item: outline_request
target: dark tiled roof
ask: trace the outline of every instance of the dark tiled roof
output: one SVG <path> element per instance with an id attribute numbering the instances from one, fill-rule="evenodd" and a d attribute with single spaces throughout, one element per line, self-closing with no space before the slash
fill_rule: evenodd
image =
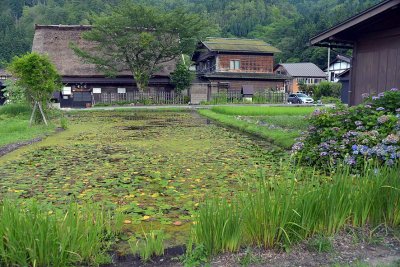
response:
<path id="1" fill-rule="evenodd" d="M 288 74 L 289 75 L 293 77 L 311 77 L 326 78 L 326 75 L 319 67 L 312 63 L 281 63 L 283 64 L 279 64 L 284 67 Z"/>
<path id="2" fill-rule="evenodd" d="M 292 79 L 291 77 L 283 75 L 271 73 L 247 73 L 227 72 L 217 72 L 213 73 L 203 74 L 202 76 L 206 78 L 220 78 L 235 79 L 239 79 L 270 80 L 285 80 Z"/>
<path id="3" fill-rule="evenodd" d="M 210 51 L 215 51 L 238 52 L 245 52 L 266 53 L 276 53 L 280 52 L 280 50 L 261 40 L 255 39 L 250 39 L 228 38 L 208 38 L 202 42 Z"/>

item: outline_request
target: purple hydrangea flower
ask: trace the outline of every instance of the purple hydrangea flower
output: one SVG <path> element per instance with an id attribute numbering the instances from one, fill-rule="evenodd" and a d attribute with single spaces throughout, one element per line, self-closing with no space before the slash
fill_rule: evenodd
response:
<path id="1" fill-rule="evenodd" d="M 395 134 L 391 134 L 387 136 L 382 142 L 385 144 L 395 144 L 399 142 L 400 141 L 400 137 Z"/>
<path id="2" fill-rule="evenodd" d="M 384 111 L 386 109 L 382 107 L 379 107 L 375 110 L 380 111 Z"/>
<path id="3" fill-rule="evenodd" d="M 383 93 L 379 93 L 378 96 L 379 98 L 384 97 L 384 93 L 382 92 Z"/>
<path id="4" fill-rule="evenodd" d="M 344 162 L 349 165 L 355 165 L 356 163 L 356 159 L 352 156 L 350 157 L 346 157 Z"/>
<path id="5" fill-rule="evenodd" d="M 361 121 L 356 121 L 355 124 L 357 126 L 362 126 L 363 124 L 363 122 Z"/>
<path id="6" fill-rule="evenodd" d="M 368 104 L 364 106 L 364 107 L 369 109 L 373 107 L 372 106 Z"/>
<path id="7" fill-rule="evenodd" d="M 393 88 L 389 91 L 395 91 L 393 92 L 398 91 L 400 90 L 397 88 Z"/>
<path id="8" fill-rule="evenodd" d="M 372 100 L 378 100 L 380 98 L 378 96 L 374 96 L 373 95 Z"/>
<path id="9" fill-rule="evenodd" d="M 322 152 L 321 151 L 320 156 L 327 156 L 329 154 L 326 152 Z"/>

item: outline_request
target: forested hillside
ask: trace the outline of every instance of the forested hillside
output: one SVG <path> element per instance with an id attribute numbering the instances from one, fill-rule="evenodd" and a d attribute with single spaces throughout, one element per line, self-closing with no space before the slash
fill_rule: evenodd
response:
<path id="1" fill-rule="evenodd" d="M 218 35 L 226 37 L 241 37 L 260 38 L 278 47 L 283 52 L 277 56 L 277 61 L 311 61 L 323 67 L 326 61 L 327 54 L 325 48 L 313 48 L 307 47 L 307 42 L 311 36 L 360 11 L 380 1 L 378 0 L 130 0 L 144 4 L 157 6 L 162 9 L 182 8 L 190 12 L 200 13 L 207 20 L 214 24 Z M 96 13 L 107 12 L 107 7 L 115 5 L 125 0 L 0 0 L 0 66 L 6 64 L 13 56 L 30 50 L 32 41 L 34 24 L 89 24 L 91 20 L 91 15 Z"/>

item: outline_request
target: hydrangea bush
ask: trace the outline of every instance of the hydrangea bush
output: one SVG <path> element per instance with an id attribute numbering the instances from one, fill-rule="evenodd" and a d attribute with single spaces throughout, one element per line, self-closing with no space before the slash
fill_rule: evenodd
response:
<path id="1" fill-rule="evenodd" d="M 308 119 L 310 123 L 309 129 L 297 140 L 298 142 L 293 146 L 292 151 L 293 156 L 298 160 L 309 165 L 324 168 L 328 168 L 332 167 L 340 162 L 350 165 L 356 169 L 362 169 L 366 161 L 375 160 L 380 164 L 393 165 L 400 160 L 400 92 L 397 88 L 375 96 L 363 95 L 365 101 L 363 105 L 348 108 L 344 106 L 341 106 L 331 109 L 316 110 Z"/>

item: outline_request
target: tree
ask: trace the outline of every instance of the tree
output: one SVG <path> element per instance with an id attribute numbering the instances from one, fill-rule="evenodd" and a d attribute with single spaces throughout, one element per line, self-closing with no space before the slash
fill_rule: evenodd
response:
<path id="1" fill-rule="evenodd" d="M 95 64 L 99 70 L 110 76 L 115 76 L 119 71 L 130 70 L 134 77 L 139 91 L 146 90 L 150 79 L 156 72 L 161 70 L 162 64 L 172 61 L 179 57 L 182 53 L 191 54 L 196 44 L 207 30 L 209 25 L 197 15 L 187 13 L 182 10 L 176 10 L 169 12 L 150 7 L 128 3 L 112 9 L 111 14 L 95 17 L 93 27 L 90 31 L 84 33 L 83 38 L 93 43 L 95 47 L 87 48 L 80 48 L 75 44 L 71 44 L 72 48 L 85 62 Z"/>
<path id="2" fill-rule="evenodd" d="M 179 93 L 189 88 L 194 77 L 194 72 L 190 71 L 188 66 L 181 60 L 177 65 L 176 70 L 172 74 L 171 78 L 172 82 L 175 86 L 175 89 L 177 93 Z"/>
<path id="3" fill-rule="evenodd" d="M 31 105 L 33 109 L 31 119 L 31 125 L 37 108 L 38 108 L 42 116 L 36 117 L 36 122 L 43 122 L 47 123 L 45 112 L 47 109 L 47 105 L 52 95 L 55 90 L 61 88 L 61 79 L 55 67 L 47 56 L 41 55 L 37 53 L 29 53 L 20 57 L 16 56 L 12 61 L 8 67 L 8 69 L 17 80 L 16 85 L 21 86 L 24 90 L 28 101 Z"/>

